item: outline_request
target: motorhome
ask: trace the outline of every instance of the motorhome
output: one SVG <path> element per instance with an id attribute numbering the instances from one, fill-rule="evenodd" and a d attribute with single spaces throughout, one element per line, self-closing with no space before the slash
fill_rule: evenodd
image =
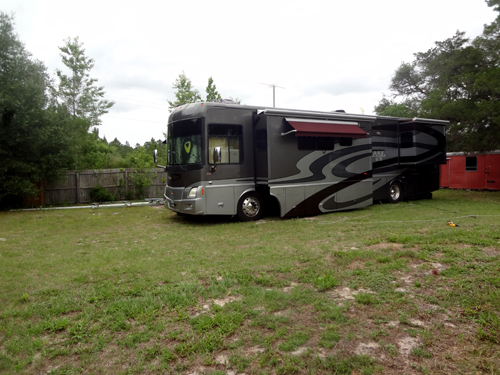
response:
<path id="1" fill-rule="evenodd" d="M 446 163 L 445 134 L 446 121 L 416 118 L 411 119 L 346 113 L 342 111 L 326 112 L 271 108 L 224 103 L 201 102 L 183 105 L 174 109 L 169 118 L 166 143 L 167 151 L 167 179 L 164 194 L 165 206 L 178 214 L 199 215 L 236 215 L 243 221 L 259 220 L 269 210 L 285 218 L 356 209 L 372 205 L 374 201 L 388 201 L 394 203 L 410 198 L 429 198 L 439 187 L 439 165 Z"/>

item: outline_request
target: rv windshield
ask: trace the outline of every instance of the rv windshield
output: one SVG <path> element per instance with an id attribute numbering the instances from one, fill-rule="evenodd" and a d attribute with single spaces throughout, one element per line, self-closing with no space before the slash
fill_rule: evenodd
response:
<path id="1" fill-rule="evenodd" d="M 176 122 L 168 125 L 167 145 L 168 155 L 168 165 L 193 164 L 201 164 L 202 160 L 201 159 L 201 119 L 191 119 Z"/>

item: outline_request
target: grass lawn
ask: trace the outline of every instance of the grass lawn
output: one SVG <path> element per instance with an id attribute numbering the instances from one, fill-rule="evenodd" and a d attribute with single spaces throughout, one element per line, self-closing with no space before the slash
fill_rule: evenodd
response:
<path id="1" fill-rule="evenodd" d="M 394 204 L 379 204 L 360 210 L 287 220 L 271 218 L 245 224 L 226 218 L 182 218 L 161 207 L 147 207 L 16 212 L 0 212 L 0 374 L 20 373 L 27 374 L 271 374 L 500 374 L 500 192 L 482 192 L 439 190 L 432 199 Z M 447 226 L 448 219 L 460 227 Z"/>

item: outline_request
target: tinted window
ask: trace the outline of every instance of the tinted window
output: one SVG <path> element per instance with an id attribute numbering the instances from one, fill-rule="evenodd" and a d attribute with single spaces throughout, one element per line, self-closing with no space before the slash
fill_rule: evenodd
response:
<path id="1" fill-rule="evenodd" d="M 412 148 L 413 146 L 413 133 L 411 132 L 402 132 L 400 136 L 400 147 L 403 148 Z"/>
<path id="2" fill-rule="evenodd" d="M 168 165 L 189 164 L 201 164 L 201 123 L 200 119 L 194 119 L 181 121 L 168 125 L 167 147 L 168 153 Z"/>
<path id="3" fill-rule="evenodd" d="M 335 138 L 333 137 L 306 137 L 302 136 L 298 138 L 298 150 L 318 150 L 322 151 L 327 150 L 334 150 L 334 146 Z"/>
<path id="4" fill-rule="evenodd" d="M 242 125 L 209 124 L 208 129 L 209 138 L 208 145 L 208 153 L 209 163 L 213 164 L 213 151 L 215 147 L 221 147 L 221 159 L 218 164 L 227 164 L 242 163 L 242 154 L 241 150 L 242 144 Z"/>
<path id="5" fill-rule="evenodd" d="M 339 145 L 342 146 L 352 146 L 353 141 L 352 138 L 342 137 L 340 138 L 339 139 Z"/>

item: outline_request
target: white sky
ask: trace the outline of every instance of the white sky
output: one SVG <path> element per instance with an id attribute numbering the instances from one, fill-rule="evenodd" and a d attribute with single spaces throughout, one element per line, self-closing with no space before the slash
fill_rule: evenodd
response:
<path id="1" fill-rule="evenodd" d="M 44 62 L 51 74 L 57 69 L 63 69 L 58 49 L 68 37 L 79 37 L 89 57 L 96 61 L 91 74 L 105 89 L 107 99 L 115 101 L 115 105 L 103 119 L 99 134 L 111 142 L 116 136 L 122 143 L 141 144 L 153 138 L 162 140 L 169 114 L 167 100 L 174 100 L 172 84 L 183 70 L 204 98 L 208 79 L 211 75 L 223 98 L 238 97 L 243 104 L 272 106 L 272 89 L 261 83 L 275 84 L 285 88 L 276 88 L 276 107 L 327 111 L 343 109 L 350 113 L 372 114 L 374 107 L 388 90 L 391 77 L 401 62 L 413 61 L 413 53 L 426 51 L 434 46 L 434 42 L 453 36 L 457 30 L 465 31 L 470 39 L 480 34 L 484 25 L 492 22 L 497 14 L 482 0 L 328 0 L 176 1 L 132 1 L 90 0 L 77 2 L 65 0 L 1 0 L 0 11 L 15 14 L 15 30 L 33 56 Z"/>

